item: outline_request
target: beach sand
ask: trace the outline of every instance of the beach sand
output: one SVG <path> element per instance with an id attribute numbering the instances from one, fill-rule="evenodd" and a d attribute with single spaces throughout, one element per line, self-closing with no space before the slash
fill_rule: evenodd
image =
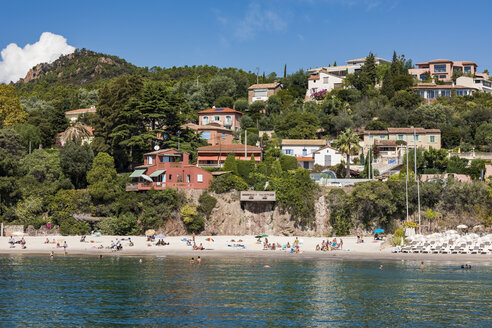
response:
<path id="1" fill-rule="evenodd" d="M 393 260 L 458 262 L 481 262 L 488 265 L 492 265 L 492 254 L 416 254 L 392 253 L 393 247 L 379 241 L 374 241 L 372 237 L 364 237 L 364 243 L 356 244 L 357 237 L 343 237 L 343 250 L 327 251 L 315 251 L 316 245 L 327 239 L 320 237 L 299 237 L 301 254 L 294 254 L 287 250 L 263 250 L 263 244 L 257 244 L 255 236 L 195 236 L 196 245 L 202 244 L 206 249 L 201 251 L 194 250 L 184 242 L 183 238 L 192 239 L 191 236 L 168 237 L 164 239 L 170 245 L 162 246 L 155 246 L 155 242 L 148 242 L 146 237 L 140 236 L 129 236 L 135 245 L 130 247 L 127 240 L 121 241 L 123 249 L 119 251 L 109 250 L 110 242 L 129 238 L 120 236 L 86 236 L 86 242 L 80 242 L 80 236 L 49 236 L 50 243 L 55 239 L 55 244 L 45 244 L 46 237 L 33 237 L 25 236 L 26 244 L 26 249 L 22 249 L 20 245 L 16 243 L 15 248 L 10 248 L 9 237 L 0 237 L 0 254 L 48 255 L 53 251 L 55 256 L 65 256 L 63 247 L 57 248 L 56 243 L 63 245 L 66 240 L 67 246 L 67 255 L 138 256 L 142 257 L 149 256 L 224 257 L 248 257 L 316 259 L 351 260 Z M 269 236 L 267 241 L 284 245 L 288 242 L 292 245 L 296 237 L 274 236 Z M 238 244 L 244 245 L 246 248 L 230 247 Z M 16 241 L 22 237 L 15 237 Z M 213 242 L 206 239 L 212 238 Z"/>

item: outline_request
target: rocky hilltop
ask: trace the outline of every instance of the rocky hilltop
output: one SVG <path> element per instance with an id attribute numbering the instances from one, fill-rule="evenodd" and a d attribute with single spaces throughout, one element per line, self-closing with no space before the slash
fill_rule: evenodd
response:
<path id="1" fill-rule="evenodd" d="M 25 78 L 20 80 L 15 84 L 38 83 L 44 82 L 57 85 L 70 84 L 82 86 L 88 84 L 115 77 L 124 74 L 133 74 L 137 72 L 137 67 L 116 56 L 107 55 L 84 49 L 83 49 L 74 51 L 74 53 L 62 56 L 52 63 L 42 63 L 37 65 L 30 69 Z"/>

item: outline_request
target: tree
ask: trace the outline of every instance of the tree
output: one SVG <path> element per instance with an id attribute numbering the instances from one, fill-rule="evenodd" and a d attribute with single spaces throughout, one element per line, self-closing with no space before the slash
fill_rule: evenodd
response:
<path id="1" fill-rule="evenodd" d="M 102 203 L 107 203 L 113 201 L 116 197 L 117 193 L 121 191 L 120 186 L 117 180 L 117 173 L 115 169 L 114 160 L 109 154 L 100 151 L 94 159 L 92 169 L 87 174 L 88 189 L 91 195 L 93 202 L 101 204 Z"/>
<path id="2" fill-rule="evenodd" d="M 17 124 L 14 128 L 18 134 L 23 145 L 25 149 L 30 151 L 34 149 L 38 148 L 42 141 L 41 137 L 41 133 L 39 128 L 33 125 L 29 124 Z"/>
<path id="3" fill-rule="evenodd" d="M 266 115 L 269 116 L 273 114 L 280 114 L 282 108 L 282 104 L 281 99 L 277 96 L 275 95 L 273 95 L 269 97 L 266 104 Z"/>
<path id="4" fill-rule="evenodd" d="M 394 85 L 393 87 L 392 77 L 389 70 L 388 70 L 384 76 L 382 83 L 381 93 L 385 95 L 390 99 L 394 96 L 395 90 Z"/>
<path id="5" fill-rule="evenodd" d="M 455 155 L 449 158 L 447 167 L 446 172 L 450 173 L 465 174 L 467 169 L 468 161 L 468 160 L 464 158 L 460 158 L 459 156 Z"/>
<path id="6" fill-rule="evenodd" d="M 216 99 L 214 105 L 219 108 L 219 107 L 223 107 L 232 108 L 234 105 L 234 100 L 232 97 L 228 96 L 220 96 L 220 97 Z"/>
<path id="7" fill-rule="evenodd" d="M 85 140 L 86 142 L 92 135 L 92 133 L 88 130 L 91 128 L 79 122 L 78 122 L 68 128 L 60 138 L 61 143 L 64 144 L 69 141 L 72 141 L 76 143 L 81 143 Z"/>
<path id="8" fill-rule="evenodd" d="M 488 151 L 492 151 L 492 123 L 483 122 L 476 130 L 475 135 L 475 144 L 478 146 L 487 146 L 483 148 L 490 150 Z"/>
<path id="9" fill-rule="evenodd" d="M 319 119 L 315 114 L 307 112 L 299 112 L 291 111 L 286 114 L 281 116 L 275 123 L 274 128 L 276 134 L 283 138 L 302 139 L 310 139 L 314 138 L 319 127 Z"/>
<path id="10" fill-rule="evenodd" d="M 86 174 L 91 169 L 94 156 L 92 149 L 90 148 L 88 144 L 81 145 L 71 141 L 68 141 L 60 151 L 60 161 L 62 170 L 65 175 L 70 178 L 71 181 L 76 188 L 84 188 L 86 185 Z"/>
<path id="11" fill-rule="evenodd" d="M 233 109 L 244 113 L 248 108 L 249 107 L 248 100 L 244 98 L 239 98 L 234 102 L 234 106 Z"/>
<path id="12" fill-rule="evenodd" d="M 237 164 L 235 158 L 235 154 L 233 153 L 229 153 L 231 154 L 228 154 L 224 163 L 223 170 L 226 171 L 230 171 L 235 174 L 239 173 L 238 172 Z"/>
<path id="13" fill-rule="evenodd" d="M 374 55 L 371 51 L 367 57 L 366 57 L 364 65 L 361 68 L 362 73 L 367 76 L 368 81 L 371 86 L 373 86 L 376 84 L 377 80 L 376 66 L 375 57 Z"/>
<path id="14" fill-rule="evenodd" d="M 283 171 L 295 170 L 296 169 L 299 167 L 298 162 L 296 157 L 287 155 L 281 155 L 279 161 L 281 167 Z"/>
<path id="15" fill-rule="evenodd" d="M 141 92 L 143 88 L 143 81 L 141 77 L 124 75 L 113 80 L 105 86 L 99 92 L 99 101 L 97 105 L 97 109 L 94 129 L 94 139 L 91 145 L 94 150 L 99 151 L 108 152 L 114 156 L 117 155 L 118 161 L 122 162 L 122 166 L 127 166 L 123 163 L 126 157 L 126 149 L 124 152 L 119 143 L 114 141 L 112 134 L 117 126 L 124 124 L 133 124 L 135 121 L 128 122 L 129 115 L 121 115 L 122 110 L 127 106 L 131 98 L 137 97 Z"/>
<path id="16" fill-rule="evenodd" d="M 351 129 L 347 129 L 340 134 L 334 144 L 335 147 L 338 148 L 341 153 L 346 155 L 347 160 L 346 167 L 346 177 L 350 178 L 350 156 L 356 153 L 360 149 L 359 142 L 359 138 Z"/>
<path id="17" fill-rule="evenodd" d="M 408 90 L 400 90 L 402 91 L 397 91 L 391 100 L 391 104 L 392 103 L 394 107 L 399 108 L 408 109 L 406 110 L 414 109 L 421 103 L 423 99 L 417 94 L 415 92 Z"/>
<path id="18" fill-rule="evenodd" d="M 356 219 L 360 220 L 366 227 L 383 226 L 383 227 L 387 226 L 396 210 L 396 206 L 392 199 L 391 191 L 386 183 L 378 181 L 370 181 L 363 183 L 357 184 L 354 188 L 350 202 L 352 210 Z"/>
<path id="19" fill-rule="evenodd" d="M 19 98 L 13 86 L 4 84 L 0 84 L 0 127 L 3 126 L 8 127 L 16 124 L 25 122 L 27 120 L 28 114 L 22 109 Z"/>

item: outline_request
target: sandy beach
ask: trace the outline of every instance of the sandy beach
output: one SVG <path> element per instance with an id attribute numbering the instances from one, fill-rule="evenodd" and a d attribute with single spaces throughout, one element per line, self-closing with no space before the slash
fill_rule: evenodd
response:
<path id="1" fill-rule="evenodd" d="M 67 243 L 66 255 L 143 256 L 151 256 L 224 257 L 248 257 L 318 259 L 363 260 L 405 260 L 414 261 L 423 260 L 427 261 L 474 262 L 479 262 L 492 265 L 492 254 L 430 254 L 414 253 L 410 254 L 398 253 L 392 253 L 393 247 L 380 241 L 374 241 L 372 237 L 364 237 L 364 243 L 357 243 L 357 237 L 343 237 L 343 249 L 328 251 L 316 251 L 316 245 L 327 239 L 320 237 L 299 237 L 301 254 L 295 254 L 286 249 L 268 250 L 263 250 L 263 245 L 257 243 L 257 239 L 253 236 L 195 236 L 196 245 L 202 244 L 205 250 L 193 250 L 192 246 L 187 245 L 186 239 L 192 239 L 192 236 L 174 236 L 165 238 L 166 246 L 156 246 L 155 242 L 149 242 L 145 236 L 130 236 L 133 246 L 129 245 L 128 237 L 116 236 L 87 236 L 85 242 L 80 242 L 81 236 L 49 236 L 50 243 L 46 243 L 46 237 L 33 237 L 25 236 L 26 248 L 22 249 L 21 244 L 16 244 L 13 249 L 9 243 L 9 237 L 0 237 L 0 254 L 37 254 L 49 256 L 52 251 L 55 256 L 64 256 L 63 243 Z M 285 246 L 288 242 L 292 245 L 297 237 L 269 236 L 267 241 Z M 115 251 L 110 248 L 112 242 L 116 243 L 118 239 L 123 247 L 123 250 Z M 15 237 L 16 241 L 22 237 Z"/>

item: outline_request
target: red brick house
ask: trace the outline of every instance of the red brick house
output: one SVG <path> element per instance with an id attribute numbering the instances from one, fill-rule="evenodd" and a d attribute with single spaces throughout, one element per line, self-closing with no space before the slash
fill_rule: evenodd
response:
<path id="1" fill-rule="evenodd" d="M 234 153 L 236 159 L 241 160 L 250 160 L 253 154 L 256 163 L 260 163 L 262 154 L 262 148 L 248 145 L 246 148 L 244 144 L 224 144 L 222 145 L 215 145 L 200 147 L 198 149 L 198 156 L 197 165 L 199 166 L 222 167 L 227 157 L 230 153 Z"/>
<path id="2" fill-rule="evenodd" d="M 154 189 L 159 190 L 167 188 L 188 189 L 207 189 L 212 179 L 211 173 L 196 166 L 189 164 L 189 154 L 184 152 L 179 152 L 172 149 L 165 149 L 144 154 L 144 164 L 136 167 L 134 172 L 130 176 L 134 181 L 126 186 L 126 191 L 138 191 Z"/>
<path id="3" fill-rule="evenodd" d="M 233 138 L 233 131 L 225 128 L 213 123 L 208 125 L 198 125 L 193 123 L 189 123 L 183 126 L 190 129 L 197 131 L 196 132 L 201 134 L 201 139 L 207 140 L 208 144 L 212 145 L 225 144 L 232 144 Z"/>

